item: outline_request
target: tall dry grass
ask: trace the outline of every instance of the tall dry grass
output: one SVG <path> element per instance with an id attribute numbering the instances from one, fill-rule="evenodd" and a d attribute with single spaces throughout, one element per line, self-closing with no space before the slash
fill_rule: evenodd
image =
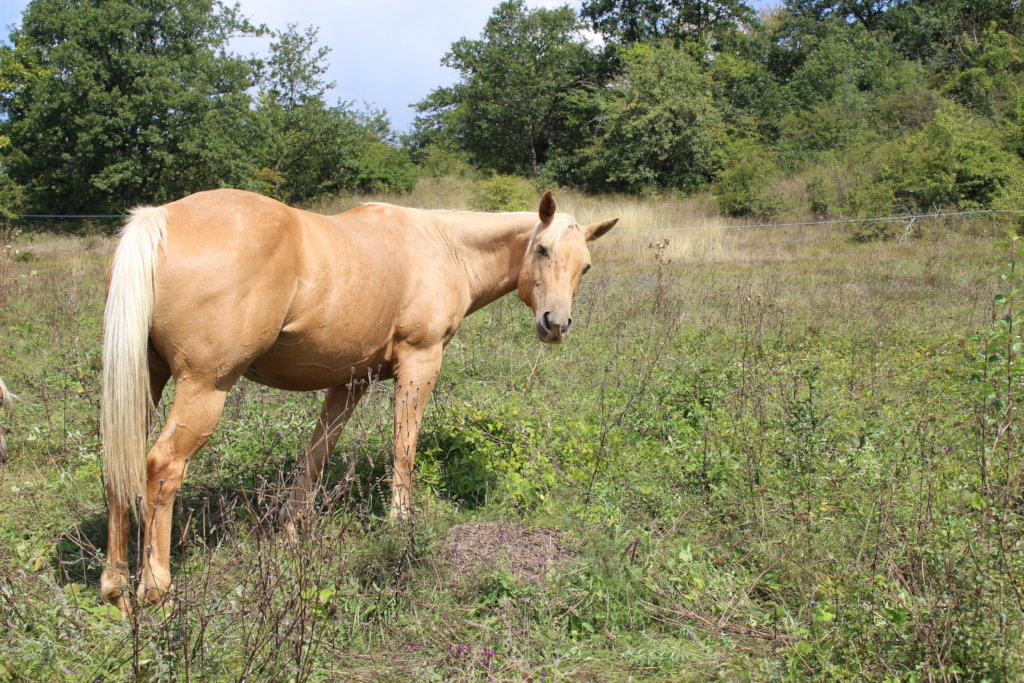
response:
<path id="1" fill-rule="evenodd" d="M 670 261 L 740 261 L 795 258 L 800 249 L 812 242 L 819 243 L 823 235 L 823 230 L 794 227 L 733 230 L 727 228 L 759 223 L 757 219 L 737 219 L 721 215 L 710 192 L 687 197 L 667 196 L 590 195 L 575 190 L 555 189 L 555 196 L 560 212 L 572 214 L 583 224 L 619 217 L 619 224 L 597 247 L 604 256 L 622 262 L 649 263 L 652 253 L 658 252 L 662 259 Z M 381 193 L 333 198 L 313 204 L 310 209 L 330 215 L 347 210 L 366 202 L 382 201 L 404 206 L 428 209 L 469 209 L 474 182 L 472 178 L 422 178 L 413 191 L 404 195 Z"/>

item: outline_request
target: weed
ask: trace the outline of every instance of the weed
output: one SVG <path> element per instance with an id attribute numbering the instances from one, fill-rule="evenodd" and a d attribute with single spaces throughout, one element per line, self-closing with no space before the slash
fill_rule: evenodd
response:
<path id="1" fill-rule="evenodd" d="M 96 596 L 105 540 L 96 404 L 104 264 L 113 242 L 107 237 L 32 236 L 32 263 L 0 256 L 0 374 L 24 399 L 4 420 L 10 457 L 0 477 L 0 665 L 28 680 L 146 678 L 340 680 L 413 678 L 467 680 L 784 679 L 1015 680 L 1024 672 L 1020 497 L 1020 241 L 992 250 L 990 235 L 1007 229 L 993 218 L 934 221 L 917 240 L 855 242 L 829 228 L 705 231 L 668 229 L 738 224 L 711 211 L 711 197 L 630 199 L 563 193 L 558 202 L 581 221 L 620 214 L 622 224 L 593 246 L 594 268 L 576 297 L 574 334 L 560 348 L 538 348 L 521 303 L 505 298 L 469 317 L 451 344 L 421 432 L 417 517 L 406 525 L 385 522 L 391 430 L 390 387 L 374 383 L 347 427 L 298 543 L 277 536 L 277 515 L 316 418 L 319 397 L 285 393 L 242 381 L 229 396 L 223 422 L 191 466 L 175 518 L 173 604 L 118 621 Z M 469 205 L 467 182 L 429 178 L 409 197 L 372 197 L 451 208 Z M 549 550 L 512 553 L 501 538 L 504 529 L 543 548 L 560 548 L 559 562 L 547 562 Z M 463 564 L 452 553 L 476 532 Z M 30 236 L 13 234 L 13 248 L 25 250 Z M 332 210 L 370 197 L 335 199 Z M 824 205 L 846 200 L 821 190 Z M 163 421 L 173 385 L 157 412 Z M 490 564 L 469 563 L 487 552 Z"/>

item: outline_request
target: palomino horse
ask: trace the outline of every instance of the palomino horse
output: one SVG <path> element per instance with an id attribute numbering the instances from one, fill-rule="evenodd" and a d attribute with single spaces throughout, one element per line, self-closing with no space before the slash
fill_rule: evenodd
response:
<path id="1" fill-rule="evenodd" d="M 283 521 L 293 531 L 343 426 L 365 389 L 367 376 L 395 380 L 391 515 L 404 516 L 412 509 L 412 469 L 421 417 L 441 366 L 442 351 L 466 315 L 514 290 L 534 311 L 536 332 L 543 342 L 559 343 L 571 327 L 571 301 L 591 261 L 587 243 L 609 231 L 617 219 L 580 227 L 570 215 L 558 214 L 551 193 L 543 194 L 538 214 L 429 211 L 373 203 L 331 217 L 294 209 L 267 198 L 242 191 L 218 190 L 196 194 L 163 206 L 135 209 L 126 225 L 110 267 L 105 319 L 102 428 L 108 503 L 108 556 L 101 580 L 102 596 L 127 612 L 129 510 L 143 501 L 145 555 L 139 597 L 146 603 L 159 602 L 171 584 L 169 561 L 172 506 L 191 459 L 209 438 L 219 420 L 228 390 L 242 376 L 270 386 L 299 391 L 327 389 L 327 396 Z M 168 420 L 145 458 L 151 410 L 172 375 L 177 385 Z"/>
<path id="2" fill-rule="evenodd" d="M 2 378 L 0 378 L 0 411 L 4 408 L 5 404 L 9 405 L 16 397 L 7 388 Z M 0 424 L 0 464 L 6 463 L 8 455 L 5 439 L 3 426 Z"/>

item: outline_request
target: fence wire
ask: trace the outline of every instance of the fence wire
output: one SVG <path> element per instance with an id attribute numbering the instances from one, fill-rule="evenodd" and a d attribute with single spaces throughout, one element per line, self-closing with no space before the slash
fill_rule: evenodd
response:
<path id="1" fill-rule="evenodd" d="M 922 214 L 908 214 L 894 215 L 870 218 L 848 219 L 836 219 L 783 223 L 767 223 L 736 225 L 724 225 L 685 227 L 646 228 L 621 228 L 615 232 L 648 232 L 681 231 L 724 230 L 762 228 L 775 228 L 840 224 L 868 223 L 886 221 L 902 221 L 912 225 L 916 219 L 987 214 L 1023 214 L 1024 210 L 1002 209 L 989 209 L 983 210 L 948 212 L 937 212 Z"/>
<path id="2" fill-rule="evenodd" d="M 899 240 L 901 243 L 906 241 L 912 233 L 914 222 L 919 219 L 991 214 L 1024 214 L 1024 210 L 1006 209 L 985 209 L 979 210 L 893 215 L 869 218 L 843 219 L 832 219 L 783 223 L 767 223 L 681 227 L 643 228 L 620 228 L 615 232 L 660 232 L 726 230 L 774 228 L 872 223 L 884 221 L 898 221 L 907 223 L 905 231 Z M 16 218 L 33 219 L 102 219 L 125 218 L 127 214 L 18 214 Z"/>

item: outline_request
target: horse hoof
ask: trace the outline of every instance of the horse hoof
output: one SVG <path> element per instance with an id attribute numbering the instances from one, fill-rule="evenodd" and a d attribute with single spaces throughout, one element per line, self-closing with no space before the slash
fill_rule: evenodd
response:
<path id="1" fill-rule="evenodd" d="M 169 597 L 174 588 L 173 584 L 168 585 L 166 589 L 162 589 L 155 587 L 149 587 L 143 584 L 139 588 L 139 592 L 140 604 L 149 607 L 172 607 L 174 603 L 173 599 Z"/>
<path id="2" fill-rule="evenodd" d="M 118 608 L 122 617 L 130 616 L 131 612 L 131 602 L 128 598 L 129 588 L 129 579 L 126 562 L 118 562 L 115 567 L 106 567 L 101 574 L 100 583 L 100 592 L 102 599 Z"/>

